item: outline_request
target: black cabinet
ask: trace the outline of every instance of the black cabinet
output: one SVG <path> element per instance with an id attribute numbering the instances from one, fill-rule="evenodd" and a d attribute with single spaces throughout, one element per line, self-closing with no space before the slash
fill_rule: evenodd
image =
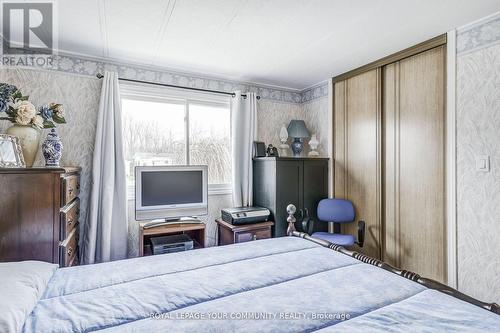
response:
<path id="1" fill-rule="evenodd" d="M 253 167 L 254 205 L 269 208 L 272 214 L 272 217 L 275 222 L 273 229 L 273 237 L 286 236 L 287 224 L 286 220 L 288 216 L 286 208 L 289 203 L 294 204 L 297 208 L 296 218 L 300 223 L 301 212 L 308 211 L 310 217 L 316 218 L 316 211 L 318 202 L 322 199 L 328 197 L 328 158 L 303 158 L 281 157 L 263 157 L 261 158 L 254 158 Z M 314 223 L 314 231 L 328 231 L 327 223 Z"/>

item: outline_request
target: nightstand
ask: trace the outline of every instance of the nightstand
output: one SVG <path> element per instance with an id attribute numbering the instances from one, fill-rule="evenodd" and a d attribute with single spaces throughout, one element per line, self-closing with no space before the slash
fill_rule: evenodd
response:
<path id="1" fill-rule="evenodd" d="M 272 237 L 271 228 L 275 223 L 271 221 L 251 224 L 237 225 L 233 225 L 224 221 L 221 219 L 215 219 L 218 226 L 218 245 L 226 245 L 245 242 L 260 239 L 266 239 Z"/>
<path id="2" fill-rule="evenodd" d="M 144 229 L 144 225 L 149 222 L 139 222 L 139 256 L 144 256 L 152 254 L 150 243 L 150 238 L 153 237 L 181 234 L 186 234 L 193 239 L 195 249 L 205 247 L 205 223 L 183 223 L 167 224 Z"/>

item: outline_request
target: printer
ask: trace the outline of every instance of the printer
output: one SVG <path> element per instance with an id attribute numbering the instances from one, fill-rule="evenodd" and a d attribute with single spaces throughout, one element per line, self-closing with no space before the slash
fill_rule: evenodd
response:
<path id="1" fill-rule="evenodd" d="M 234 225 L 238 225 L 263 222 L 267 222 L 271 213 L 269 209 L 261 207 L 253 206 L 255 207 L 245 207 L 227 208 L 221 210 L 221 214 L 222 220 L 226 222 Z"/>

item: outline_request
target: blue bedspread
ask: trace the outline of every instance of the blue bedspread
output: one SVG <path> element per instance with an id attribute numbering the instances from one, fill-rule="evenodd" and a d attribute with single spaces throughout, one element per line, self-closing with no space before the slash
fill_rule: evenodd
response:
<path id="1" fill-rule="evenodd" d="M 432 290 L 390 273 L 300 238 L 285 237 L 173 254 L 125 260 L 110 263 L 59 269 L 51 279 L 43 296 L 25 323 L 23 332 L 143 332 L 151 331 L 166 332 L 298 332 L 318 330 L 322 332 L 353 332 L 484 331 L 499 332 L 500 316 Z"/>

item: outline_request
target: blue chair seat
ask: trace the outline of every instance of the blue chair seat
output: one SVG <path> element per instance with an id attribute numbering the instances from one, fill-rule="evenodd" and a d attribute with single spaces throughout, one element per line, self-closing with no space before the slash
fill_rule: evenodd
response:
<path id="1" fill-rule="evenodd" d="M 317 232 L 310 235 L 313 237 L 327 241 L 331 243 L 336 244 L 342 246 L 353 246 L 355 242 L 355 238 L 353 235 L 347 234 L 337 234 L 325 232 Z"/>

